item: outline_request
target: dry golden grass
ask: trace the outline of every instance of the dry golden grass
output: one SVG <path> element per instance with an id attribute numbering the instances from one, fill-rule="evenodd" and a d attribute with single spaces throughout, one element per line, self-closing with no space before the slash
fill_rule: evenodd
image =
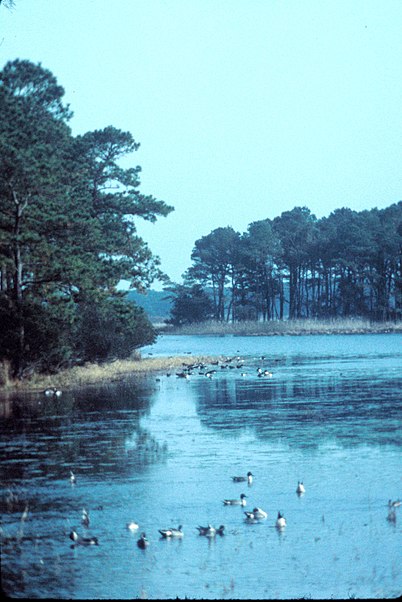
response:
<path id="1" fill-rule="evenodd" d="M 402 322 L 390 322 L 372 323 L 366 320 L 349 318 L 350 319 L 318 320 L 310 319 L 262 322 L 248 321 L 231 323 L 211 321 L 170 329 L 165 331 L 173 334 L 192 335 L 221 335 L 256 336 L 286 335 L 341 334 L 364 334 L 402 332 Z"/>
<path id="2" fill-rule="evenodd" d="M 76 366 L 59 372 L 53 375 L 32 375 L 29 379 L 19 380 L 6 379 L 0 387 L 0 392 L 13 390 L 28 391 L 44 390 L 48 387 L 56 387 L 62 389 L 76 388 L 82 386 L 99 383 L 107 383 L 122 380 L 127 377 L 137 374 L 153 372 L 167 372 L 181 369 L 183 363 L 191 364 L 197 362 L 207 363 L 216 358 L 209 356 L 199 356 L 185 355 L 153 358 L 118 360 L 103 364 L 89 363 L 83 366 Z"/>
<path id="3" fill-rule="evenodd" d="M 153 372 L 172 372 L 181 368 L 183 363 L 203 362 L 208 363 L 218 358 L 210 356 L 195 356 L 189 355 L 173 357 L 143 358 L 138 354 L 132 358 L 124 360 L 118 360 L 102 364 L 93 363 L 62 370 L 54 375 L 41 375 L 35 374 L 23 380 L 14 380 L 9 377 L 9 365 L 0 363 L 0 391 L 27 390 L 37 391 L 52 386 L 63 389 L 74 388 L 92 384 L 114 382 L 137 374 Z M 247 321 L 232 324 L 212 321 L 175 329 L 167 328 L 164 332 L 186 335 L 209 335 L 266 336 L 281 335 L 348 334 L 402 333 L 402 322 L 373 323 L 360 319 L 308 320 L 297 320 L 262 322 Z"/>

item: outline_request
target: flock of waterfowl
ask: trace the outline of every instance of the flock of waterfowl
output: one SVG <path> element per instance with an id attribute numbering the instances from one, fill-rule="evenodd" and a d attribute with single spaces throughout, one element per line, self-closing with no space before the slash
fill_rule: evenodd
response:
<path id="1" fill-rule="evenodd" d="M 210 524 L 206 526 L 197 526 L 196 529 L 200 536 L 211 538 L 225 535 L 225 526 L 221 525 L 217 528 Z M 86 537 L 79 535 L 75 528 L 72 528 L 69 535 L 74 545 L 99 545 L 98 537 Z M 252 511 L 245 511 L 245 522 L 256 522 L 268 518 L 268 513 L 259 507 L 254 507 Z M 162 538 L 182 538 L 184 534 L 182 524 L 176 528 L 172 527 L 157 530 Z M 222 500 L 225 506 L 246 506 L 247 495 L 242 492 L 238 498 Z M 245 476 L 235 476 L 231 477 L 233 482 L 238 483 L 247 482 L 250 486 L 253 481 L 253 474 L 250 470 Z M 287 524 L 284 515 L 278 510 L 275 526 L 280 531 L 284 529 Z M 137 542 L 137 546 L 142 549 L 147 548 L 150 544 L 145 532 L 142 532 Z M 82 525 L 86 528 L 90 525 L 89 511 L 83 508 L 81 518 Z M 127 529 L 134 533 L 139 529 L 139 524 L 133 521 L 126 524 Z M 296 492 L 299 496 L 305 494 L 305 488 L 302 481 L 298 481 Z M 73 471 L 70 471 L 70 484 L 76 485 L 77 479 Z M 397 506 L 397 501 L 392 503 Z"/>
<path id="2" fill-rule="evenodd" d="M 176 372 L 177 377 L 186 379 L 195 374 L 211 378 L 217 373 L 218 366 L 222 370 L 244 369 L 244 362 L 246 361 L 239 356 L 235 356 L 231 357 L 227 357 L 222 360 L 217 360 L 210 362 L 213 368 L 209 368 L 209 366 L 202 362 L 189 363 L 185 362 L 182 363 L 183 368 L 180 372 Z M 259 367 L 256 369 L 257 377 L 261 378 L 263 377 L 272 378 L 273 374 L 270 370 Z M 248 372 L 241 372 L 241 376 L 247 376 Z M 261 356 L 260 360 L 264 360 L 266 356 Z M 171 373 L 167 373 L 167 376 L 171 376 Z"/>
<path id="3" fill-rule="evenodd" d="M 211 538 L 225 535 L 225 526 L 221 525 L 217 528 L 210 524 L 206 526 L 197 526 L 196 529 L 200 536 Z M 86 537 L 79 535 L 75 528 L 72 528 L 69 535 L 74 545 L 99 545 L 98 537 Z M 268 513 L 260 507 L 255 507 L 250 511 L 244 511 L 246 522 L 256 522 L 267 519 Z M 184 534 L 182 524 L 176 528 L 172 527 L 157 530 L 162 538 L 168 539 L 173 538 L 182 538 Z M 396 509 L 402 505 L 401 500 L 388 500 L 388 513 L 387 520 L 391 522 L 396 522 Z M 247 495 L 242 492 L 238 498 L 222 500 L 225 506 L 246 506 Z M 281 511 L 278 511 L 275 523 L 275 527 L 280 531 L 284 530 L 287 525 L 286 519 Z M 251 485 L 253 481 L 253 474 L 250 470 L 245 476 L 235 476 L 231 477 L 233 482 L 237 483 L 246 482 Z M 137 546 L 141 549 L 147 548 L 150 544 L 145 532 L 142 532 L 137 542 Z M 82 511 L 81 522 L 86 529 L 90 524 L 90 520 L 89 513 L 84 507 Z M 128 530 L 134 533 L 138 531 L 140 527 L 138 523 L 131 521 L 125 526 Z M 306 490 L 302 481 L 298 481 L 296 489 L 297 496 L 301 496 L 305 494 Z M 77 479 L 74 473 L 70 470 L 70 481 L 73 486 L 77 483 Z"/>

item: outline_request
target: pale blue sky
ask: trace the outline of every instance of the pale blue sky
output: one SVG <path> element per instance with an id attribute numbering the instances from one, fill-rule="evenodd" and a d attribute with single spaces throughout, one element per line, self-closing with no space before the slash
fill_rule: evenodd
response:
<path id="1" fill-rule="evenodd" d="M 71 122 L 74 135 L 110 125 L 129 131 L 141 145 L 129 163 L 142 166 L 142 191 L 175 206 L 175 212 L 153 224 L 138 222 L 138 230 L 162 261 L 162 267 L 175 282 L 191 264 L 190 256 L 195 241 L 217 227 L 231 226 L 243 233 L 251 221 L 275 217 L 283 211 L 306 204 L 317 217 L 325 216 L 338 207 L 347 206 L 357 210 L 385 207 L 402 199 L 402 0 L 15 0 L 14 11 L 0 6 L 0 66 L 17 57 L 41 63 L 57 77 L 75 114 Z"/>

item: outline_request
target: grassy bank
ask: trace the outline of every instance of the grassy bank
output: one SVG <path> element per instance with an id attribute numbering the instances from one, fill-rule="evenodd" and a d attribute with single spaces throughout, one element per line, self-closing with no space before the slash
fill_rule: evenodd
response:
<path id="1" fill-rule="evenodd" d="M 116 382 L 137 374 L 174 372 L 181 369 L 183 363 L 202 362 L 207 363 L 216 358 L 208 356 L 198 356 L 187 355 L 183 356 L 151 358 L 119 360 L 103 364 L 87 364 L 83 366 L 78 366 L 63 370 L 54 375 L 41 375 L 35 374 L 28 378 L 21 380 L 15 380 L 5 377 L 0 388 L 0 392 L 21 391 L 40 391 L 50 387 L 56 387 L 62 390 L 71 389 L 93 384 Z"/>
<path id="2" fill-rule="evenodd" d="M 44 375 L 34 374 L 30 377 L 22 380 L 14 380 L 9 377 L 9 367 L 0 363 L 0 392 L 21 391 L 40 391 L 52 386 L 63 390 L 81 387 L 87 385 L 119 381 L 136 374 L 174 372 L 182 368 L 183 363 L 201 362 L 210 363 L 214 358 L 210 356 L 199 356 L 187 355 L 174 357 L 142 358 L 139 353 L 135 358 L 124 360 L 118 360 L 103 364 L 87 364 L 83 366 L 76 366 L 59 372 L 53 375 Z M 264 323 L 248 321 L 232 324 L 211 321 L 179 328 L 160 327 L 159 332 L 167 334 L 190 335 L 208 335 L 265 336 L 284 335 L 348 334 L 402 333 L 402 322 L 372 323 L 358 319 L 339 319 L 330 321 L 308 320 L 277 321 Z"/>
<path id="3" fill-rule="evenodd" d="M 263 322 L 248 321 L 233 323 L 211 321 L 174 328 L 169 326 L 161 332 L 180 335 L 220 335 L 255 336 L 292 335 L 337 334 L 364 334 L 387 333 L 402 333 L 402 321 L 396 322 L 378 322 L 374 323 L 361 319 L 351 319 L 317 320 L 310 319 Z"/>

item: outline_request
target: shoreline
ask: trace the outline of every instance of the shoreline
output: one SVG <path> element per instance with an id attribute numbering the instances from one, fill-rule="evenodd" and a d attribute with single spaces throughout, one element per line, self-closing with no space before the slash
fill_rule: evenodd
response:
<path id="1" fill-rule="evenodd" d="M 402 333 L 402 321 L 372 322 L 357 318 L 340 318 L 331 320 L 299 319 L 295 320 L 273 321 L 264 322 L 246 321 L 233 323 L 210 321 L 175 327 L 168 325 L 155 325 L 158 334 L 185 335 L 200 336 L 205 335 L 218 336 L 222 335 L 243 336 L 287 336 L 345 334 L 379 334 Z"/>
<path id="2" fill-rule="evenodd" d="M 105 385 L 130 379 L 136 375 L 155 374 L 163 372 L 173 372 L 181 368 L 185 364 L 202 362 L 207 364 L 223 358 L 219 355 L 206 356 L 188 354 L 184 355 L 142 358 L 137 351 L 133 358 L 102 363 L 90 363 L 61 370 L 57 374 L 48 375 L 34 374 L 30 377 L 22 380 L 15 380 L 7 377 L 5 367 L 1 371 L 0 398 L 15 393 L 36 393 L 52 386 L 62 390 L 70 390 L 93 385 Z M 331 322 L 297 321 L 287 322 L 219 324 L 212 322 L 179 329 L 160 329 L 158 336 L 168 335 L 187 336 L 251 336 L 249 337 L 339 335 L 402 334 L 402 322 L 371 324 L 362 321 L 341 320 Z M 352 328 L 350 322 L 354 323 Z"/>
<path id="3" fill-rule="evenodd" d="M 35 393 L 43 391 L 47 388 L 55 387 L 61 390 L 70 390 L 93 385 L 105 385 L 128 380 L 136 375 L 154 374 L 182 369 L 184 363 L 188 364 L 201 362 L 206 363 L 220 359 L 221 356 L 189 355 L 181 355 L 179 356 L 170 356 L 121 360 L 117 360 L 102 364 L 91 363 L 83 366 L 77 366 L 63 370 L 53 375 L 34 375 L 29 379 L 21 380 L 9 380 L 6 384 L 0 385 L 0 398 L 15 393 Z"/>

